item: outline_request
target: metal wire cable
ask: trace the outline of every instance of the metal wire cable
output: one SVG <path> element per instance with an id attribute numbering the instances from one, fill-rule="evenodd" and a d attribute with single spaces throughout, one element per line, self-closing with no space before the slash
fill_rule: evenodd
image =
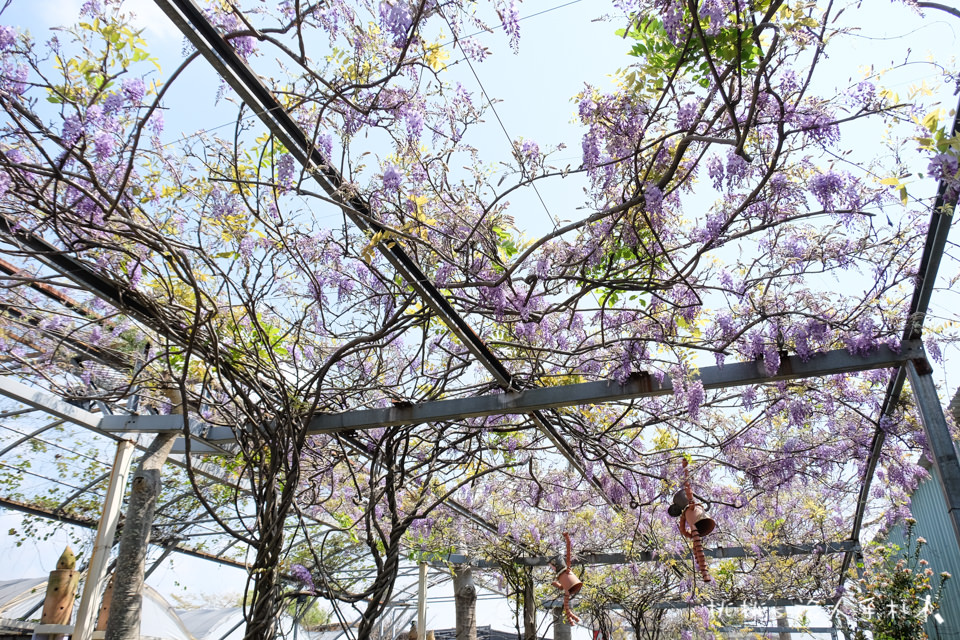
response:
<path id="1" fill-rule="evenodd" d="M 198 130 L 192 134 L 188 134 L 170 142 L 160 145 L 160 148 L 166 148 L 185 141 L 208 134 L 223 128 L 236 125 L 238 122 L 245 123 L 255 120 L 257 117 L 255 113 L 238 120 L 232 120 L 203 129 Z M 572 1 L 561 4 L 518 18 L 517 22 L 523 22 L 584 1 L 585 0 L 572 0 Z M 443 47 L 457 44 L 456 38 L 437 43 L 437 46 Z M 485 34 L 489 32 L 482 30 L 481 30 L 462 36 L 467 38 Z M 495 30 L 504 30 L 504 27 L 501 25 L 493 28 Z"/>
<path id="2" fill-rule="evenodd" d="M 481 91 L 489 106 L 493 112 L 512 150 L 519 160 L 520 152 L 509 133 L 494 103 L 490 97 L 475 68 L 470 58 L 463 49 L 459 39 L 454 39 L 456 46 L 459 46 L 464 55 L 463 59 L 467 64 Z M 531 180 L 530 185 L 536 194 L 546 214 L 553 224 L 555 231 L 558 227 L 558 221 L 549 210 L 535 182 Z M 453 30 L 452 26 L 441 10 L 441 14 L 449 27 Z M 524 178 L 528 178 L 526 169 L 523 169 L 521 164 Z M 574 4 L 581 0 L 575 0 L 565 5 Z"/>
<path id="3" fill-rule="evenodd" d="M 62 480 L 46 476 L 12 465 L 0 461 L 0 466 L 11 469 L 19 473 L 32 476 L 42 480 L 67 487 L 74 490 L 79 490 L 81 487 L 76 486 Z M 99 496 L 101 495 L 92 490 L 89 491 Z"/>
<path id="4" fill-rule="evenodd" d="M 111 468 L 112 462 L 104 461 L 89 455 L 64 446 L 55 442 L 51 442 L 39 437 L 34 437 L 20 444 L 31 441 L 35 441 L 58 449 L 66 452 L 89 460 L 99 464 L 106 468 Z M 22 436 L 26 436 L 30 433 L 20 431 L 4 424 L 0 424 L 0 428 L 7 430 Z"/>

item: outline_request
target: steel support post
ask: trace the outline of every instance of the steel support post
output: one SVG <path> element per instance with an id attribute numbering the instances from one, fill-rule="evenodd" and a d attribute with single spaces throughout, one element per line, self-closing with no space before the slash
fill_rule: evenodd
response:
<path id="1" fill-rule="evenodd" d="M 425 640 L 426 636 L 426 617 L 427 579 L 428 563 L 422 561 L 419 565 L 418 605 L 417 606 L 417 640 Z"/>
<path id="2" fill-rule="evenodd" d="M 932 370 L 924 359 L 919 361 L 913 360 L 906 362 L 906 368 L 924 429 L 932 458 L 933 470 L 941 488 L 958 547 L 960 549 L 960 463 L 933 380 Z"/>
<path id="3" fill-rule="evenodd" d="M 779 640 L 791 640 L 791 631 L 786 629 L 790 628 L 786 607 L 781 606 L 776 608 L 777 620 L 777 627 L 784 630 L 778 630 Z"/>
<path id="4" fill-rule="evenodd" d="M 91 640 L 94 629 L 96 614 L 99 608 L 99 600 L 106 574 L 107 563 L 121 512 L 122 504 L 135 446 L 132 441 L 122 440 L 118 443 L 102 514 L 95 539 L 91 559 L 89 563 L 81 601 L 77 614 L 75 629 L 73 636 L 74 640 Z"/>

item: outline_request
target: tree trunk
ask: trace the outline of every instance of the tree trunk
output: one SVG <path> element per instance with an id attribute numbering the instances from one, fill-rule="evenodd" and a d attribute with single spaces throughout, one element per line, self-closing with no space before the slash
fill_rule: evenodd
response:
<path id="1" fill-rule="evenodd" d="M 124 521 L 113 580 L 113 592 L 104 640 L 139 640 L 145 567 L 145 562 L 157 500 L 161 491 L 161 470 L 180 432 L 168 432 L 158 434 L 145 453 L 133 478 L 126 517 Z M 178 392 L 173 392 L 171 398 L 175 411 L 183 412 L 182 400 Z"/>
<path id="2" fill-rule="evenodd" d="M 467 565 L 455 565 L 453 581 L 454 587 L 456 618 L 456 640 L 477 640 L 476 610 L 477 593 L 472 574 L 472 568 Z"/>
<path id="3" fill-rule="evenodd" d="M 156 504 L 161 488 L 161 469 L 179 433 L 169 432 L 157 435 L 144 456 L 133 478 L 128 508 L 120 541 L 114 578 L 114 591 L 106 633 L 106 640 L 139 640 L 145 561 Z"/>
<path id="4" fill-rule="evenodd" d="M 523 575 L 523 612 L 524 634 L 524 640 L 536 640 L 537 634 L 536 605 L 532 572 L 530 568 L 525 568 Z"/>

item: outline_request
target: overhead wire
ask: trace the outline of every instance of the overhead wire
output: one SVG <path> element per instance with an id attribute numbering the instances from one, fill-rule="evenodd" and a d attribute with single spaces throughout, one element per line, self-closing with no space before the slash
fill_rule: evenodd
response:
<path id="1" fill-rule="evenodd" d="M 0 466 L 11 469 L 19 473 L 32 476 L 42 480 L 67 487 L 76 491 L 82 488 L 74 485 L 73 485 L 63 480 L 43 475 L 35 472 L 2 462 L 0 462 Z M 100 496 L 95 491 L 91 490 L 94 494 Z"/>
<path id="2" fill-rule="evenodd" d="M 104 461 L 84 453 L 64 446 L 58 443 L 49 441 L 39 437 L 32 437 L 29 441 L 35 441 L 58 449 L 65 452 L 90 460 L 107 468 L 111 467 L 112 461 Z M 7 430 L 22 436 L 30 435 L 30 432 L 23 432 L 4 424 L 0 424 L 0 428 Z"/>
<path id="3" fill-rule="evenodd" d="M 256 114 L 252 114 L 238 120 L 234 119 L 223 123 L 206 128 L 197 130 L 193 133 L 185 135 L 177 139 L 160 145 L 160 148 L 166 148 L 221 129 L 241 123 L 247 123 L 258 118 Z M 573 0 L 518 18 L 517 22 L 523 22 L 584 1 L 585 0 Z M 449 45 L 457 45 L 456 37 L 436 44 L 442 48 Z M 485 30 L 479 30 L 462 37 L 468 38 L 489 33 Z M 504 30 L 504 27 L 501 25 L 493 28 L 493 30 Z"/>
<path id="4" fill-rule="evenodd" d="M 521 152 L 508 131 L 493 101 L 490 97 L 474 66 L 470 57 L 463 49 L 462 44 L 459 38 L 455 38 L 454 42 L 465 56 L 461 59 L 466 62 L 483 95 L 487 102 L 508 142 L 513 153 L 521 167 L 522 175 L 531 180 L 530 185 L 533 189 L 545 212 L 556 230 L 560 224 L 550 211 L 544 199 L 532 177 L 527 177 L 527 171 L 523 164 Z M 453 27 L 441 10 L 441 14 L 452 32 Z M 582 0 L 576 0 L 561 6 L 568 6 Z M 545 11 L 535 15 L 541 15 L 549 11 Z M 550 10 L 555 10 L 559 7 Z"/>

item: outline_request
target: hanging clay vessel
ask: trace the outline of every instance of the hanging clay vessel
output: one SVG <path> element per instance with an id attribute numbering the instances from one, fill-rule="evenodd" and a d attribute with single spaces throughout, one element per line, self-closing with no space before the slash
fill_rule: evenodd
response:
<path id="1" fill-rule="evenodd" d="M 567 593 L 571 597 L 576 596 L 582 587 L 582 583 L 576 575 L 568 568 L 563 568 L 557 575 L 555 580 L 551 585 Z"/>

